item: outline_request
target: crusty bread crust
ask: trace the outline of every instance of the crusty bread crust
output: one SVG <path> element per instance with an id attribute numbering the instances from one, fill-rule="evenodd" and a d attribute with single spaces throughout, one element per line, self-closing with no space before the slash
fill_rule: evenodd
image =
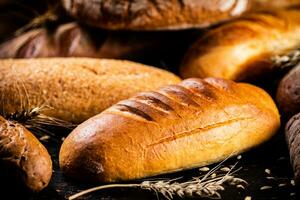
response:
<path id="1" fill-rule="evenodd" d="M 265 12 L 248 15 L 230 23 L 221 26 L 211 31 L 204 35 L 196 42 L 192 46 L 186 54 L 181 66 L 180 75 L 185 78 L 194 77 L 206 78 L 204 77 L 217 77 L 234 80 L 239 80 L 254 79 L 261 75 L 271 71 L 273 66 L 271 58 L 275 55 L 280 55 L 285 53 L 294 48 L 299 47 L 300 43 L 300 9 L 291 9 L 284 10 Z"/>
<path id="2" fill-rule="evenodd" d="M 291 117 L 296 114 L 300 112 L 300 64 L 296 66 L 286 74 L 282 80 L 281 80 L 277 90 L 276 98 L 278 105 L 279 109 L 284 113 L 286 117 Z"/>
<path id="3" fill-rule="evenodd" d="M 239 15 L 248 10 L 250 2 L 249 0 L 231 0 L 227 1 L 221 0 L 183 0 L 158 0 L 154 1 L 150 0 L 141 0 L 137 1 L 127 0 L 84 1 L 80 0 L 63 0 L 63 5 L 69 14 L 88 24 L 108 29 L 144 30 L 149 30 L 182 29 L 196 27 L 204 27 Z"/>
<path id="4" fill-rule="evenodd" d="M 125 61 L 104 59 L 78 58 L 42 58 L 40 59 L 12 59 L 0 60 L 0 107 L 6 113 L 10 113 L 27 111 L 33 108 L 42 106 L 41 114 L 67 121 L 75 123 L 80 123 L 89 118 L 99 113 L 108 107 L 119 101 L 130 97 L 138 92 L 152 90 L 167 84 L 172 84 L 181 81 L 178 77 L 169 72 L 129 61 Z"/>
<path id="5" fill-rule="evenodd" d="M 222 160 L 228 157 L 242 152 L 267 140 L 276 132 L 280 124 L 279 114 L 273 101 L 269 95 L 261 89 L 251 85 L 213 78 L 203 79 L 188 79 L 176 85 L 165 86 L 159 90 L 141 93 L 129 99 L 121 101 L 103 112 L 78 126 L 66 139 L 61 147 L 59 159 L 61 169 L 69 176 L 80 180 L 109 182 L 136 179 L 205 165 Z"/>
<path id="6" fill-rule="evenodd" d="M 45 27 L 34 29 L 12 38 L 0 44 L 0 58 L 29 58 L 62 57 L 81 57 L 104 58 L 140 60 L 147 57 L 150 53 L 156 55 L 177 46 L 179 42 L 173 42 L 180 37 L 186 36 L 186 40 L 190 40 L 189 36 L 193 35 L 193 33 L 173 32 L 174 33 L 164 32 L 123 32 L 110 31 L 88 27 L 74 22 L 70 22 L 59 26 L 54 30 Z"/>
<path id="7" fill-rule="evenodd" d="M 300 153 L 300 147 L 299 149 L 300 143 L 300 113 L 294 115 L 287 123 L 285 127 L 285 134 L 287 143 L 289 148 L 289 152 L 291 164 L 293 168 L 294 174 L 294 178 L 296 185 L 297 190 L 295 191 L 299 191 L 300 187 L 300 161 L 299 157 Z"/>
<path id="8" fill-rule="evenodd" d="M 22 183 L 25 187 L 34 192 L 39 192 L 49 184 L 51 178 L 52 172 L 52 162 L 49 154 L 46 149 L 39 141 L 34 135 L 21 125 L 15 122 L 6 120 L 0 116 L 0 161 L 1 169 L 6 169 L 6 172 L 10 172 L 9 176 L 18 184 Z"/>

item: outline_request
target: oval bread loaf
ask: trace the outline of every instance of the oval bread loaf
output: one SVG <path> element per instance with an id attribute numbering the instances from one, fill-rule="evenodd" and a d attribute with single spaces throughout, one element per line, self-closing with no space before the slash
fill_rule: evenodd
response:
<path id="1" fill-rule="evenodd" d="M 295 67 L 287 74 L 285 76 L 281 81 L 278 87 L 276 97 L 278 105 L 281 111 L 287 116 L 292 116 L 300 112 L 300 64 L 299 64 Z"/>
<path id="2" fill-rule="evenodd" d="M 34 192 L 38 192 L 44 188 L 49 184 L 51 178 L 52 172 L 52 162 L 50 156 L 45 148 L 34 135 L 21 125 L 15 122 L 6 120 L 0 116 L 0 166 L 3 171 L 1 173 L 10 179 L 13 179 L 15 185 L 19 185 L 20 183 L 28 189 Z M 4 184 L 3 180 L 1 178 L 2 184 Z"/>
<path id="3" fill-rule="evenodd" d="M 10 115 L 21 112 L 31 110 L 36 107 L 43 107 L 41 114 L 74 123 L 79 123 L 99 113 L 108 107 L 121 100 L 128 98 L 138 92 L 155 89 L 164 85 L 169 84 L 176 83 L 180 81 L 178 77 L 169 72 L 129 61 L 124 61 L 100 59 L 80 58 L 45 58 L 43 59 L 14 59 L 0 60 L 0 103 L 5 113 Z"/>
<path id="4" fill-rule="evenodd" d="M 286 125 L 285 130 L 286 139 L 288 144 L 290 157 L 291 162 L 294 172 L 294 178 L 296 185 L 297 189 L 297 193 L 300 192 L 300 144 L 300 113 L 298 113 L 291 118 Z"/>
<path id="5" fill-rule="evenodd" d="M 107 58 L 137 60 L 149 60 L 163 54 L 173 48 L 178 48 L 185 47 L 187 43 L 190 43 L 197 34 L 193 32 L 168 32 L 131 32 L 121 31 L 123 32 L 110 31 L 89 27 L 73 22 L 59 25 L 55 30 L 46 27 L 34 29 L 12 38 L 0 44 L 0 58 L 29 58 L 52 57 L 82 57 Z M 183 39 L 178 40 L 178 36 Z"/>
<path id="6" fill-rule="evenodd" d="M 272 71 L 274 63 L 274 56 L 284 54 L 291 50 L 300 46 L 300 9 L 287 9 L 278 11 L 257 13 L 251 14 L 219 27 L 208 32 L 195 42 L 186 54 L 182 63 L 180 73 L 183 78 L 196 77 L 204 78 L 207 77 L 217 77 L 234 80 L 239 80 L 254 79 L 268 72 Z"/>
<path id="7" fill-rule="evenodd" d="M 159 1 L 143 0 L 136 1 L 128 0 L 91 1 L 73 0 L 62 0 L 64 6 L 67 12 L 72 16 L 87 24 L 107 29 L 145 30 L 182 29 L 196 27 L 204 27 L 233 17 L 238 16 L 248 10 L 250 4 L 250 0 L 228 0 L 230 1 L 218 0 L 211 1 L 203 0 L 187 0 L 183 1 L 179 0 L 157 0 Z"/>
<path id="8" fill-rule="evenodd" d="M 280 121 L 278 111 L 271 97 L 261 89 L 251 85 L 213 78 L 203 79 L 188 79 L 176 85 L 169 85 L 152 92 L 143 92 L 129 99 L 121 101 L 98 115 L 81 124 L 66 138 L 61 146 L 59 160 L 60 166 L 65 174 L 79 180 L 109 182 L 137 179 L 205 165 L 220 161 L 232 155 L 240 153 L 269 139 L 279 129 Z"/>

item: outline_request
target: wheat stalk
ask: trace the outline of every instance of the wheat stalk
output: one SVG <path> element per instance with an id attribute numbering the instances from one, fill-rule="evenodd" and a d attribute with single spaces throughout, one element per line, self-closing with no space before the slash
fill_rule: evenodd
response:
<path id="1" fill-rule="evenodd" d="M 202 198 L 221 199 L 221 196 L 219 192 L 225 190 L 223 185 L 226 183 L 237 186 L 235 185 L 248 184 L 244 179 L 237 178 L 232 175 L 242 168 L 234 171 L 236 164 L 225 174 L 221 174 L 213 178 L 211 177 L 220 167 L 223 162 L 222 162 L 203 176 L 195 177 L 188 181 L 180 182 L 176 182 L 183 177 L 169 180 L 151 181 L 144 181 L 139 184 L 117 184 L 105 185 L 92 188 L 83 191 L 73 195 L 68 198 L 69 200 L 73 200 L 79 197 L 95 191 L 114 188 L 135 188 L 152 191 L 156 193 L 156 195 L 160 194 L 167 199 L 170 200 L 176 197 L 185 198 L 183 197 L 194 198 Z"/>
<path id="2" fill-rule="evenodd" d="M 49 7 L 47 11 L 44 13 L 40 15 L 39 15 L 31 20 L 30 22 L 19 29 L 15 31 L 14 36 L 17 36 L 31 29 L 42 25 L 46 23 L 47 22 L 52 22 L 57 21 L 59 17 L 57 13 L 60 7 L 60 4 L 58 3 L 52 6 L 50 5 L 47 6 Z"/>
<path id="3" fill-rule="evenodd" d="M 0 94 L 0 115 L 4 117 L 7 120 L 15 121 L 21 124 L 30 130 L 37 135 L 45 135 L 57 137 L 55 133 L 51 132 L 56 128 L 71 129 L 75 128 L 77 125 L 63 120 L 48 116 L 42 113 L 48 113 L 46 112 L 55 108 L 49 106 L 45 100 L 41 100 L 37 97 L 36 101 L 34 96 L 30 98 L 30 95 L 28 91 L 24 82 L 21 77 L 17 77 L 13 87 L 17 91 L 13 93 L 9 93 L 7 94 L 13 96 L 9 98 L 4 97 L 7 92 L 3 91 L 5 89 L 1 87 Z M 12 70 L 15 71 L 13 64 L 12 66 Z M 48 128 L 54 129 L 52 131 Z M 12 98 L 13 100 L 8 101 Z M 14 109 L 11 108 L 14 107 Z"/>
<path id="4" fill-rule="evenodd" d="M 289 52 L 286 54 L 281 55 L 277 55 L 272 58 L 271 59 L 273 64 L 275 68 L 283 69 L 287 69 L 294 66 L 300 62 L 300 48 L 293 50 Z"/>
<path id="5" fill-rule="evenodd" d="M 72 129 L 76 127 L 76 125 L 66 121 L 55 118 L 42 114 L 40 113 L 48 109 L 52 109 L 52 108 L 48 106 L 43 105 L 41 106 L 37 106 L 30 108 L 23 109 L 16 111 L 12 113 L 7 113 L 3 108 L 0 112 L 0 113 L 4 118 L 8 120 L 15 121 L 21 124 L 38 135 L 43 135 L 45 134 L 50 136 L 57 137 L 57 135 L 46 128 L 49 127 L 64 128 L 68 129 Z"/>

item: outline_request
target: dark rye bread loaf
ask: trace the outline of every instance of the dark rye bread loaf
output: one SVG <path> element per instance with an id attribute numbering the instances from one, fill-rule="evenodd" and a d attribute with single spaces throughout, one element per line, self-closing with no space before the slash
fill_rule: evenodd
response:
<path id="1" fill-rule="evenodd" d="M 290 117 L 300 112 L 300 64 L 296 66 L 287 74 L 285 76 L 281 81 L 278 87 L 277 92 L 276 98 L 278 105 L 280 109 L 286 116 Z"/>
<path id="2" fill-rule="evenodd" d="M 120 100 L 125 99 L 139 92 L 155 89 L 164 85 L 177 83 L 181 80 L 172 73 L 159 69 L 134 62 L 118 60 L 108 59 L 74 58 L 41 58 L 37 59 L 6 59 L 0 60 L 0 111 L 10 115 L 17 113 L 28 112 L 35 108 L 44 108 L 39 110 L 40 114 L 70 122 L 76 123 L 80 123 L 102 111 Z"/>
<path id="3" fill-rule="evenodd" d="M 13 121 L 9 121 L 0 116 L 0 158 L 1 178 L 0 182 L 2 186 L 8 181 L 11 183 L 14 183 L 13 187 L 19 186 L 24 187 L 24 186 L 31 191 L 35 192 L 39 192 L 49 184 L 51 178 L 52 172 L 52 162 L 50 156 L 45 148 L 34 135 L 21 125 Z"/>
<path id="4" fill-rule="evenodd" d="M 279 129 L 280 121 L 278 111 L 272 99 L 265 91 L 252 85 L 213 78 L 203 79 L 188 79 L 176 85 L 166 86 L 152 92 L 142 92 L 129 99 L 121 101 L 103 112 L 78 126 L 64 141 L 61 147 L 59 159 L 61 169 L 67 175 L 80 180 L 99 182 L 108 182 L 137 179 L 210 164 L 247 150 L 269 139 Z"/>
<path id="5" fill-rule="evenodd" d="M 249 9 L 250 0 L 230 0 L 226 1 L 222 0 L 183 0 L 158 0 L 154 1 L 150 0 L 140 0 L 136 1 L 128 0 L 101 0 L 97 1 L 67 0 L 62 0 L 64 7 L 69 14 L 74 17 L 85 23 L 95 26 L 108 29 L 144 30 L 155 30 L 159 29 L 163 30 L 168 29 L 180 29 L 198 27 L 203 27 L 238 16 Z"/>
<path id="6" fill-rule="evenodd" d="M 299 191 L 300 193 L 300 113 L 294 115 L 288 122 L 285 128 L 285 132 L 286 138 L 289 148 L 290 158 L 291 162 L 294 172 L 294 178 L 296 185 L 297 189 L 297 193 L 300 194 Z"/>

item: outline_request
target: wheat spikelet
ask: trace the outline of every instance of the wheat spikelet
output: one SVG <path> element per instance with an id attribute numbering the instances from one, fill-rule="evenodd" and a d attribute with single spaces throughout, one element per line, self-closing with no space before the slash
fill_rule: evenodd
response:
<path id="1" fill-rule="evenodd" d="M 42 100 L 38 98 L 34 99 L 28 92 L 23 80 L 18 76 L 14 86 L 18 92 L 9 94 L 13 96 L 10 98 L 6 98 L 3 94 L 8 94 L 0 89 L 0 115 L 4 117 L 5 119 L 18 122 L 37 135 L 43 135 L 45 134 L 51 136 L 57 137 L 58 136 L 49 129 L 49 128 L 53 129 L 58 128 L 68 129 L 72 129 L 76 127 L 76 125 L 72 123 L 63 120 L 48 116 L 42 113 L 47 113 L 48 110 L 55 109 L 48 105 L 47 101 Z M 8 101 L 7 99 L 13 99 L 13 102 Z M 7 109 L 13 107 L 11 110 Z M 42 95 L 42 92 L 39 93 Z"/>
<path id="2" fill-rule="evenodd" d="M 289 52 L 286 54 L 281 55 L 277 55 L 275 56 L 271 59 L 275 68 L 283 69 L 287 69 L 292 67 L 299 63 L 300 61 L 300 48 L 293 50 Z"/>
<path id="3" fill-rule="evenodd" d="M 79 197 L 95 191 L 114 188 L 135 188 L 152 191 L 156 193 L 156 195 L 160 194 L 167 199 L 170 200 L 176 197 L 185 198 L 183 197 L 192 198 L 202 198 L 221 199 L 221 194 L 218 192 L 225 190 L 224 184 L 226 183 L 237 186 L 237 185 L 248 184 L 245 180 L 238 178 L 233 175 L 235 173 L 240 169 L 233 171 L 236 165 L 236 164 L 225 174 L 221 174 L 213 178 L 210 176 L 219 169 L 224 160 L 218 165 L 203 176 L 195 177 L 188 181 L 178 182 L 182 177 L 174 179 L 169 180 L 149 181 L 145 181 L 139 184 L 117 184 L 105 185 L 96 187 L 89 189 L 83 191 L 73 195 L 68 198 L 69 200 L 73 200 Z"/>
<path id="4" fill-rule="evenodd" d="M 17 36 L 33 28 L 35 28 L 43 25 L 48 22 L 53 22 L 58 20 L 59 19 L 59 15 L 57 14 L 59 10 L 60 8 L 61 10 L 61 4 L 59 3 L 57 3 L 53 5 L 49 4 L 49 1 L 47 5 L 48 9 L 48 10 L 44 12 L 46 13 L 40 14 L 37 13 L 37 16 L 34 18 L 28 23 L 22 27 L 15 31 L 14 36 Z"/>

